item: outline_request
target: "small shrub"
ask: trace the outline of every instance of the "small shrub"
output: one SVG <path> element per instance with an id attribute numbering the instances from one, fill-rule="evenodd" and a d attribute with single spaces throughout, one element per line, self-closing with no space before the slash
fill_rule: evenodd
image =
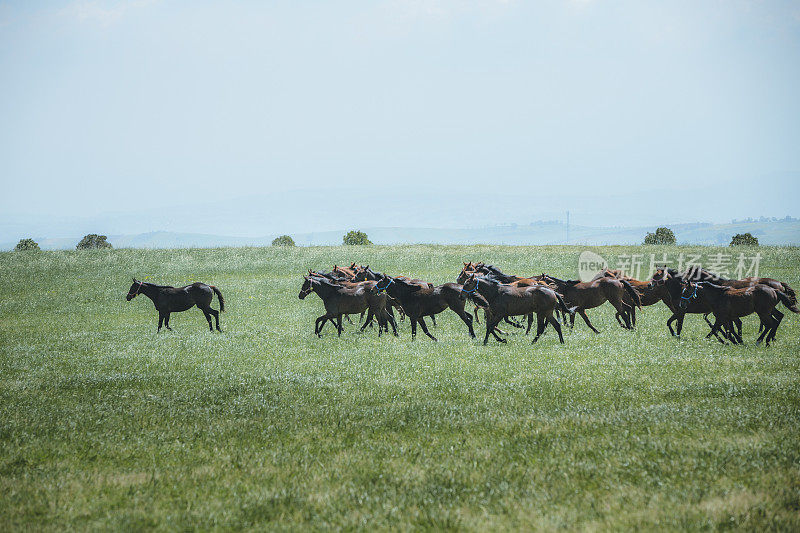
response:
<path id="1" fill-rule="evenodd" d="M 757 237 L 748 232 L 743 234 L 737 234 L 732 237 L 730 244 L 730 246 L 758 246 L 759 244 Z"/>
<path id="2" fill-rule="evenodd" d="M 82 250 L 83 249 L 103 249 L 112 248 L 111 244 L 107 242 L 107 236 L 94 234 L 90 234 L 83 237 L 81 241 L 77 244 L 76 249 Z"/>
<path id="3" fill-rule="evenodd" d="M 21 239 L 15 247 L 15 251 L 40 251 L 39 245 L 33 239 L 27 238 L 25 239 Z"/>
<path id="4" fill-rule="evenodd" d="M 368 238 L 367 234 L 363 232 L 356 230 L 352 230 L 346 234 L 343 238 L 343 245 L 371 245 L 373 244 Z"/>
<path id="5" fill-rule="evenodd" d="M 672 230 L 666 227 L 660 227 L 656 229 L 655 233 L 647 233 L 644 240 L 644 244 L 667 245 L 676 243 L 676 239 Z"/>
<path id="6" fill-rule="evenodd" d="M 292 238 L 288 235 L 283 235 L 276 238 L 271 242 L 272 246 L 287 246 L 294 247 L 295 243 Z"/>

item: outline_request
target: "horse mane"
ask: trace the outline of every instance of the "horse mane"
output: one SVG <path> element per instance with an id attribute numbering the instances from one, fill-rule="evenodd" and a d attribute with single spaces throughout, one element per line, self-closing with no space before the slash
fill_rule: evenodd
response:
<path id="1" fill-rule="evenodd" d="M 176 288 L 173 286 L 161 285 L 153 284 L 155 283 L 146 282 L 142 281 L 141 284 L 156 288 L 162 289 L 171 288 Z"/>

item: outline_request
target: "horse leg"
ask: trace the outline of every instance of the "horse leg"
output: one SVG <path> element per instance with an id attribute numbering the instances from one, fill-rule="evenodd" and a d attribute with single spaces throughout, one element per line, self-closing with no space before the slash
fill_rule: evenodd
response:
<path id="1" fill-rule="evenodd" d="M 677 319 L 676 332 L 678 337 L 681 337 L 680 336 L 682 329 L 685 316 L 685 313 L 679 315 Z"/>
<path id="2" fill-rule="evenodd" d="M 165 313 L 159 311 L 159 319 L 157 333 L 160 332 L 160 331 L 163 326 L 164 319 L 165 317 Z"/>
<path id="3" fill-rule="evenodd" d="M 499 342 L 500 338 L 494 331 L 496 325 L 500 322 L 495 320 L 493 316 L 487 315 L 485 320 L 486 324 L 486 331 L 483 345 L 487 345 L 489 336 L 491 333 Z"/>
<path id="4" fill-rule="evenodd" d="M 213 308 L 209 307 L 208 312 L 214 317 L 217 331 L 222 332 L 219 322 L 219 312 Z"/>
<path id="5" fill-rule="evenodd" d="M 599 333 L 599 330 L 598 330 L 593 326 L 589 320 L 588 316 L 586 314 L 584 309 L 580 308 L 577 312 L 578 312 L 585 322 L 588 327 L 595 333 Z"/>
<path id="6" fill-rule="evenodd" d="M 327 321 L 327 319 L 325 315 L 318 317 L 315 322 L 315 329 L 314 334 L 320 337 L 321 337 L 321 331 Z M 321 325 L 320 321 L 322 321 Z"/>
<path id="7" fill-rule="evenodd" d="M 471 315 L 462 309 L 458 310 L 453 309 L 456 313 L 468 327 L 470 337 L 475 338 L 476 336 L 474 332 L 473 325 L 473 320 Z M 434 316 L 432 314 L 431 318 Z"/>
<path id="8" fill-rule="evenodd" d="M 373 314 L 372 309 L 369 309 L 368 313 L 367 314 L 367 318 L 363 323 L 359 331 L 359 332 L 363 333 L 364 329 L 368 326 L 367 325 L 372 323 Z M 358 320 L 362 321 L 364 312 L 362 310 L 361 318 Z M 379 336 L 380 334 L 380 329 L 379 331 Z"/>
<path id="9" fill-rule="evenodd" d="M 711 332 L 720 343 L 725 344 L 725 341 L 721 338 L 719 337 L 718 333 L 723 323 L 721 322 L 719 318 L 716 318 L 715 322 L 712 327 Z"/>
<path id="10" fill-rule="evenodd" d="M 513 327 L 521 329 L 525 327 L 522 323 L 516 320 L 511 317 L 506 316 L 503 320 L 507 323 L 513 326 Z"/>
<path id="11" fill-rule="evenodd" d="M 387 316 L 386 319 L 389 325 L 391 325 L 393 331 L 393 335 L 396 337 L 398 336 L 397 325 L 396 321 L 394 317 L 393 313 L 391 313 L 387 312 Z M 387 328 L 387 334 L 388 332 L 388 326 Z"/>
<path id="12" fill-rule="evenodd" d="M 617 313 L 621 316 L 625 323 L 621 326 L 625 329 L 632 329 L 631 320 L 630 318 L 631 314 L 632 307 L 627 304 L 620 299 L 618 303 Z"/>
<path id="13" fill-rule="evenodd" d="M 773 321 L 773 324 L 771 332 L 767 334 L 765 345 L 769 346 L 771 341 L 775 339 L 777 329 L 785 315 L 776 309 L 773 309 L 773 312 L 771 313 L 771 317 Z"/>
<path id="14" fill-rule="evenodd" d="M 773 319 L 773 324 L 772 333 L 768 335 L 766 341 L 768 346 L 770 341 L 774 340 L 776 333 L 777 329 L 781 323 L 785 315 L 777 309 L 773 309 L 771 315 Z"/>
<path id="15" fill-rule="evenodd" d="M 169 325 L 170 314 L 168 311 L 166 314 L 165 312 L 164 322 L 164 326 L 165 326 L 167 330 L 172 331 L 172 329 Z"/>
<path id="16" fill-rule="evenodd" d="M 199 307 L 198 305 L 199 308 L 203 313 L 209 325 L 209 330 L 213 332 L 213 328 L 211 316 L 211 309 L 207 305 L 204 307 Z"/>
<path id="17" fill-rule="evenodd" d="M 353 324 L 353 322 L 349 315 L 344 315 L 346 319 L 349 322 L 347 323 Z"/>
<path id="18" fill-rule="evenodd" d="M 733 322 L 739 319 L 735 318 L 729 322 L 730 331 L 730 335 L 734 340 L 736 344 L 744 344 L 742 336 L 736 330 L 734 326 L 735 322 Z"/>
<path id="19" fill-rule="evenodd" d="M 436 321 L 435 319 L 435 315 L 430 315 L 430 316 L 432 323 L 432 327 L 437 327 Z"/>
<path id="20" fill-rule="evenodd" d="M 419 323 L 424 333 L 432 339 L 432 340 L 437 341 L 438 339 L 431 334 L 429 332 L 426 324 L 423 317 L 419 317 Z M 471 322 L 469 325 L 471 330 Z M 473 336 L 474 338 L 474 334 L 473 332 Z"/>
<path id="21" fill-rule="evenodd" d="M 492 329 L 492 336 L 499 342 L 504 343 L 508 342 L 504 338 L 500 337 L 500 334 L 505 334 L 503 331 L 496 327 Z"/>
<path id="22" fill-rule="evenodd" d="M 769 322 L 765 321 L 765 317 L 760 316 L 761 322 L 761 331 L 759 335 L 756 340 L 756 345 L 759 345 L 766 335 L 771 334 L 773 323 L 773 319 L 770 314 L 767 318 Z"/>
<path id="23" fill-rule="evenodd" d="M 546 326 L 544 315 L 540 314 L 537 314 L 537 333 L 535 337 L 532 342 L 532 344 L 535 343 L 542 334 Z"/>
<path id="24" fill-rule="evenodd" d="M 667 321 L 667 326 L 672 336 L 676 336 L 676 334 L 671 325 L 677 318 L 677 314 L 673 314 Z"/>
<path id="25" fill-rule="evenodd" d="M 548 317 L 548 320 L 557 332 L 559 337 L 560 343 L 564 345 L 564 340 L 561 326 L 557 319 L 553 316 L 552 315 Z"/>
<path id="26" fill-rule="evenodd" d="M 412 335 L 412 341 L 415 340 L 416 336 L 417 328 L 417 319 L 414 317 L 409 316 L 410 321 L 411 325 Z"/>
<path id="27" fill-rule="evenodd" d="M 337 317 L 338 336 L 340 337 L 343 331 L 342 322 L 342 314 L 340 313 Z"/>
<path id="28" fill-rule="evenodd" d="M 476 305 L 474 308 L 473 315 L 474 313 L 474 321 L 476 324 L 480 324 L 479 319 L 478 313 L 479 307 Z"/>
<path id="29" fill-rule="evenodd" d="M 533 321 L 533 313 L 529 313 L 527 316 L 527 328 L 525 334 L 526 335 L 528 335 L 531 329 Z"/>

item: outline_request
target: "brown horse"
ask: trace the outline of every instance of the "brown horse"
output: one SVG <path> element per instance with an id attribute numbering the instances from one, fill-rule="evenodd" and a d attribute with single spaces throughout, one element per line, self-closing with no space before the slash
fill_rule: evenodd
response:
<path id="1" fill-rule="evenodd" d="M 218 298 L 221 312 L 225 310 L 224 298 L 217 287 L 198 282 L 178 288 L 169 286 L 162 286 L 140 281 L 134 279 L 126 297 L 127 302 L 131 300 L 139 294 L 143 294 L 152 300 L 159 314 L 158 331 L 165 325 L 167 330 L 171 330 L 169 323 L 171 312 L 181 312 L 189 309 L 196 305 L 203 313 L 209 325 L 209 330 L 214 331 L 211 316 L 215 319 L 217 331 L 221 331 L 219 323 L 219 313 L 210 306 L 214 293 Z"/>
<path id="2" fill-rule="evenodd" d="M 435 341 L 437 340 L 428 330 L 423 317 L 436 315 L 449 308 L 460 317 L 467 326 L 470 337 L 475 338 L 472 322 L 472 317 L 464 311 L 465 303 L 460 296 L 462 286 L 458 284 L 448 283 L 439 286 L 427 287 L 412 283 L 402 278 L 385 275 L 378 283 L 377 290 L 386 292 L 392 297 L 399 301 L 411 322 L 412 338 L 416 336 L 417 322 L 426 335 Z M 480 301 L 482 297 L 478 295 L 473 298 Z M 482 305 L 489 305 L 482 301 Z"/>
<path id="3" fill-rule="evenodd" d="M 349 281 L 336 277 L 331 273 L 325 273 L 313 271 L 309 268 L 307 276 L 312 277 L 324 278 L 333 283 L 345 287 L 354 288 L 365 287 L 370 291 L 375 292 L 375 284 L 378 282 L 372 281 L 361 282 Z M 399 308 L 399 303 L 387 296 L 387 300 L 385 308 L 387 314 L 394 318 L 392 307 L 395 305 Z M 367 321 L 363 323 L 371 326 L 373 319 L 378 320 L 371 312 L 367 317 Z M 387 316 L 387 321 L 383 324 L 384 331 L 388 333 L 388 327 L 389 321 Z M 360 321 L 363 322 L 365 311 L 360 312 Z M 349 319 L 349 315 L 345 314 L 344 316 L 352 325 L 352 320 Z M 324 327 L 325 321 L 322 322 Z"/>
<path id="4" fill-rule="evenodd" d="M 723 326 L 727 326 L 728 338 L 735 344 L 743 344 L 742 336 L 733 329 L 733 318 L 740 318 L 756 313 L 765 327 L 757 339 L 756 344 L 764 340 L 767 347 L 774 338 L 781 320 L 773 318 L 773 312 L 777 304 L 781 302 L 794 313 L 800 313 L 799 309 L 791 301 L 790 297 L 783 292 L 766 285 L 759 284 L 743 288 L 733 288 L 714 284 L 708 281 L 695 283 L 684 279 L 682 283 L 682 298 L 697 299 L 711 307 L 716 320 L 708 336 L 715 335 Z M 720 342 L 725 342 L 717 336 Z"/>
<path id="5" fill-rule="evenodd" d="M 456 283 L 463 284 L 472 274 L 512 286 L 517 288 L 535 286 L 535 285 L 548 286 L 546 282 L 540 280 L 533 277 L 527 278 L 522 278 L 515 276 L 502 275 L 499 279 L 496 274 L 486 273 L 485 268 L 483 273 L 476 270 L 468 270 L 468 264 L 466 263 L 456 280 Z M 510 316 L 506 316 L 504 321 L 518 328 L 523 328 L 523 325 L 512 320 Z M 479 324 L 478 315 L 478 310 L 480 307 L 476 305 L 473 312 L 475 318 L 475 322 Z M 514 278 L 514 281 L 503 281 L 503 279 L 509 280 L 508 279 Z M 566 320 L 566 314 L 562 317 Z M 529 322 L 533 319 L 531 315 Z"/>
<path id="6" fill-rule="evenodd" d="M 366 266 L 360 265 L 357 266 L 354 281 L 361 281 L 366 280 L 377 281 L 383 278 L 385 274 L 378 272 L 372 270 L 369 265 Z M 433 288 L 433 284 L 419 279 L 413 279 L 403 275 L 395 277 L 398 279 L 402 279 L 412 284 L 419 285 L 424 288 Z M 400 314 L 402 320 L 406 314 L 397 300 L 391 299 L 389 303 L 397 309 Z M 431 320 L 434 327 L 436 327 L 436 321 L 434 316 L 430 316 Z"/>
<path id="7" fill-rule="evenodd" d="M 706 323 L 711 329 L 713 325 L 708 317 L 712 312 L 712 308 L 706 301 L 684 295 L 683 287 L 684 277 L 675 269 L 664 267 L 656 270 L 651 279 L 651 285 L 656 286 L 660 285 L 665 287 L 669 295 L 669 299 L 664 299 L 665 303 L 673 313 L 667 321 L 667 326 L 672 336 L 680 337 L 684 320 L 686 314 L 702 314 Z M 732 322 L 740 338 L 742 333 L 742 321 L 737 317 L 733 317 Z M 779 310 L 775 309 L 772 317 L 780 322 L 784 315 Z M 765 325 L 761 323 L 760 332 L 764 330 Z M 674 331 L 671 324 L 677 321 Z M 727 336 L 727 325 L 723 325 Z"/>
<path id="8" fill-rule="evenodd" d="M 624 294 L 628 294 L 635 305 L 641 309 L 641 301 L 639 295 L 627 281 L 604 277 L 590 282 L 581 282 L 577 280 L 566 281 L 550 276 L 544 276 L 544 280 L 553 285 L 558 292 L 562 294 L 570 307 L 575 307 L 578 314 L 582 317 L 589 328 L 596 333 L 600 333 L 590 322 L 585 311 L 599 306 L 608 301 L 616 309 L 618 322 L 621 316 L 624 322 L 619 324 L 626 329 L 633 329 L 629 318 L 632 307 L 624 302 Z M 571 324 L 574 324 L 574 314 L 571 318 Z"/>
<path id="9" fill-rule="evenodd" d="M 785 293 L 793 304 L 797 305 L 797 299 L 795 291 L 786 283 L 772 278 L 760 277 L 750 277 L 737 280 L 732 280 L 721 277 L 714 273 L 697 266 L 692 266 L 684 272 L 681 276 L 684 280 L 697 281 L 708 281 L 718 285 L 734 288 L 747 288 L 759 284 L 768 286 L 778 291 Z"/>
<path id="10" fill-rule="evenodd" d="M 336 274 L 351 280 L 355 277 L 356 271 L 356 264 L 351 262 L 351 266 L 347 267 L 339 267 L 338 265 L 334 265 L 332 272 Z"/>
<path id="11" fill-rule="evenodd" d="M 564 341 L 560 324 L 553 314 L 557 306 L 567 311 L 566 305 L 560 295 L 548 287 L 539 285 L 524 287 L 517 287 L 506 284 L 502 284 L 488 277 L 479 277 L 473 274 L 466 281 L 462 287 L 462 298 L 477 292 L 490 304 L 487 312 L 486 329 L 484 345 L 488 344 L 488 338 L 491 333 L 499 342 L 506 343 L 505 339 L 498 336 L 496 329 L 501 320 L 509 316 L 524 315 L 528 316 L 528 330 L 530 330 L 533 314 L 537 314 L 537 333 L 532 342 L 535 343 L 544 331 L 548 323 L 552 325 L 559 335 L 559 340 L 563 345 Z"/>
<path id="12" fill-rule="evenodd" d="M 669 293 L 663 284 L 656 284 L 652 283 L 652 279 L 647 281 L 642 281 L 625 275 L 623 271 L 616 269 L 614 270 L 604 269 L 595 276 L 592 281 L 595 281 L 602 278 L 609 278 L 627 281 L 634 289 L 639 294 L 642 307 L 653 305 L 662 300 L 669 308 L 671 300 Z M 630 318 L 632 327 L 636 325 L 636 320 L 635 303 L 629 294 L 625 293 L 623 301 L 631 307 L 631 311 Z M 619 323 L 621 317 L 618 314 L 616 317 Z"/>
<path id="13" fill-rule="evenodd" d="M 317 293 L 323 301 L 326 310 L 325 314 L 317 318 L 315 324 L 315 334 L 321 337 L 321 329 L 327 321 L 335 322 L 340 337 L 342 332 L 342 314 L 356 314 L 369 309 L 369 316 L 361 328 L 362 332 L 370 322 L 372 317 L 376 317 L 379 323 L 378 336 L 382 333 L 386 320 L 392 327 L 395 335 L 397 335 L 396 326 L 393 318 L 385 311 L 386 297 L 375 290 L 375 286 L 362 285 L 346 287 L 331 281 L 323 277 L 315 277 L 304 276 L 304 282 L 298 295 L 301 300 L 313 292 Z"/>

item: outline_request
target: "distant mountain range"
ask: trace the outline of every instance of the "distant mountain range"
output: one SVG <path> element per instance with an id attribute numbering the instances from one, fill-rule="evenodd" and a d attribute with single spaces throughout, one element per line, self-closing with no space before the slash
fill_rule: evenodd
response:
<path id="1" fill-rule="evenodd" d="M 471 228 L 360 227 L 375 244 L 429 243 L 446 244 L 493 244 L 526 245 L 577 244 L 596 245 L 619 244 L 640 244 L 647 232 L 654 231 L 655 226 L 613 227 L 568 226 L 560 222 L 539 222 L 525 225 L 518 224 L 500 225 Z M 800 245 L 800 219 L 785 219 L 784 220 L 744 221 L 727 224 L 695 223 L 669 225 L 676 235 L 679 244 L 728 245 L 733 234 L 749 232 L 757 237 L 762 245 Z M 159 231 L 145 233 L 109 235 L 108 241 L 116 248 L 162 248 L 268 246 L 276 234 L 259 237 L 242 237 L 208 234 Z M 336 230 L 290 234 L 297 244 L 303 246 L 341 244 L 345 230 Z M 69 237 L 49 238 L 34 238 L 43 249 L 73 249 L 82 236 L 77 234 Z M 0 250 L 12 249 L 17 241 L 0 243 Z"/>

